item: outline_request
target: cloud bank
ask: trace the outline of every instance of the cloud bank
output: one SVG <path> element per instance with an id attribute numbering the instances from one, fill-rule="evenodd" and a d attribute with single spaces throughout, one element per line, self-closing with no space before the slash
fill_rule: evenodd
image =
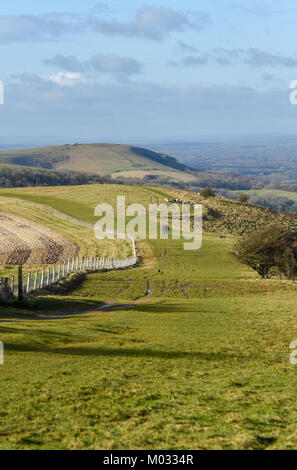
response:
<path id="1" fill-rule="evenodd" d="M 103 17 L 105 8 L 103 3 L 98 4 L 93 14 L 51 13 L 39 15 L 0 15 L 0 43 L 32 41 L 36 42 L 57 40 L 63 37 L 80 33 L 93 32 L 108 35 L 144 38 L 156 41 L 160 41 L 173 32 L 182 32 L 188 30 L 200 31 L 211 23 L 209 15 L 204 13 L 196 12 L 189 13 L 175 10 L 171 8 L 146 6 L 138 10 L 134 18 L 128 22 L 122 22 L 115 19 L 108 20 Z M 96 10 L 103 11 L 101 15 Z"/>
<path id="2" fill-rule="evenodd" d="M 274 69 L 289 68 L 297 68 L 297 58 L 284 56 L 267 51 L 264 51 L 257 48 L 239 49 L 228 49 L 220 47 L 212 49 L 209 53 L 202 55 L 192 55 L 184 57 L 179 64 L 185 66 L 198 66 L 205 65 L 210 61 L 214 61 L 219 65 L 226 66 L 238 64 L 246 64 L 254 68 L 270 67 Z"/>
<path id="3" fill-rule="evenodd" d="M 103 74 L 112 74 L 125 75 L 127 76 L 142 73 L 142 64 L 135 59 L 127 57 L 123 57 L 110 54 L 98 54 L 93 56 L 88 60 L 80 61 L 74 56 L 65 56 L 60 54 L 50 59 L 45 59 L 43 62 L 47 65 L 53 66 L 66 71 L 81 73 L 92 69 L 100 72 Z"/>
<path id="4" fill-rule="evenodd" d="M 6 85 L 6 105 L 0 107 L 0 114 L 3 133 L 8 135 L 18 126 L 24 134 L 31 135 L 34 128 L 38 127 L 40 135 L 60 135 L 71 129 L 71 134 L 83 137 L 93 136 L 113 138 L 138 135 L 142 137 L 153 138 L 169 135 L 196 135 L 208 133 L 218 134 L 223 133 L 234 134 L 236 125 L 236 133 L 259 132 L 289 132 L 295 128 L 295 117 L 297 123 L 297 110 L 289 104 L 288 91 L 258 91 L 250 87 L 239 86 L 235 87 L 227 86 L 184 82 L 171 86 L 163 86 L 150 83 L 109 81 L 98 78 L 88 78 L 77 72 L 61 72 L 44 77 L 33 74 L 23 74 Z"/>

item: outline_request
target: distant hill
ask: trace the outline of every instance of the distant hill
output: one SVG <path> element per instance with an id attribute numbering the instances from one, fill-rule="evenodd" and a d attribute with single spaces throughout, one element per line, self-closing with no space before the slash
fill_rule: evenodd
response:
<path id="1" fill-rule="evenodd" d="M 50 185 L 55 184 L 75 184 L 101 182 L 98 178 L 111 179 L 129 184 L 144 184 L 164 186 L 198 191 L 203 187 L 210 186 L 216 188 L 235 190 L 261 189 L 266 185 L 258 179 L 250 178 L 243 175 L 226 174 L 195 170 L 164 153 L 159 153 L 140 147 L 118 144 L 69 144 L 29 149 L 6 150 L 0 151 L 0 187 Z M 26 178 L 22 178 L 20 169 L 26 167 Z M 11 180 L 13 173 L 18 169 L 15 181 Z M 60 173 L 56 178 L 52 173 Z M 82 175 L 83 179 L 76 177 Z"/>
<path id="2" fill-rule="evenodd" d="M 187 166 L 179 162 L 174 158 L 162 153 L 158 153 L 142 148 L 133 146 L 117 144 L 79 144 L 69 145 L 67 144 L 62 146 L 55 146 L 39 148 L 19 150 L 5 151 L 0 151 L 0 163 L 42 168 L 51 170 L 70 171 L 101 175 L 112 175 L 112 177 L 144 178 L 149 176 L 153 179 L 157 177 L 167 177 L 172 180 L 181 181 L 190 181 L 195 179 L 194 172 Z"/>

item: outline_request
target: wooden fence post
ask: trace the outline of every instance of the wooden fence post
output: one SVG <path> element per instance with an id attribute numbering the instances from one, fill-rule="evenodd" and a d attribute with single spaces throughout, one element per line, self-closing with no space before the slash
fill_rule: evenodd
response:
<path id="1" fill-rule="evenodd" d="M 23 300 L 23 274 L 22 265 L 19 265 L 18 268 L 18 300 L 21 301 Z"/>
<path id="2" fill-rule="evenodd" d="M 30 290 L 30 283 L 31 277 L 31 273 L 28 273 L 27 278 L 27 282 L 26 293 L 28 294 Z"/>
<path id="3" fill-rule="evenodd" d="M 36 290 L 37 286 L 38 271 L 35 272 L 34 285 L 34 290 Z"/>
<path id="4" fill-rule="evenodd" d="M 10 295 L 8 283 L 8 279 L 6 276 L 4 279 L 4 286 L 3 291 L 4 297 L 7 301 L 10 297 Z"/>
<path id="5" fill-rule="evenodd" d="M 14 296 L 15 288 L 15 278 L 13 275 L 11 278 L 11 287 L 12 297 Z"/>
<path id="6" fill-rule="evenodd" d="M 42 269 L 41 275 L 40 288 L 42 289 L 44 285 L 44 269 Z"/>

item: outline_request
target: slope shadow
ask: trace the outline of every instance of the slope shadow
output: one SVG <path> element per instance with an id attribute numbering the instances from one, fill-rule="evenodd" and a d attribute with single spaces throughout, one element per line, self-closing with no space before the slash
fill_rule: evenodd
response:
<path id="1" fill-rule="evenodd" d="M 5 343 L 5 348 L 7 351 L 34 352 L 41 352 L 56 355 L 83 356 L 104 357 L 122 357 L 141 358 L 174 359 L 198 359 L 208 361 L 227 361 L 238 360 L 239 353 L 214 352 L 196 351 L 191 352 L 179 351 L 169 351 L 155 350 L 147 348 L 141 349 L 129 349 L 118 346 L 118 348 L 111 348 L 99 346 L 85 347 L 66 347 L 50 349 L 37 347 L 36 348 L 31 345 L 17 345 L 10 343 Z M 240 354 L 242 361 L 253 360 L 257 358 L 259 354 Z"/>

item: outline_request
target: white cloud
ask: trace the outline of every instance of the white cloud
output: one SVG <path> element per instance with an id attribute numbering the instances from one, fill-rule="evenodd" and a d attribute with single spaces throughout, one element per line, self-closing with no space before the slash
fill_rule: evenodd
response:
<path id="1" fill-rule="evenodd" d="M 56 74 L 54 74 L 44 78 L 62 86 L 72 86 L 76 85 L 80 83 L 87 83 L 88 81 L 89 80 L 80 73 L 69 72 L 63 73 L 65 72 L 60 72 Z"/>

